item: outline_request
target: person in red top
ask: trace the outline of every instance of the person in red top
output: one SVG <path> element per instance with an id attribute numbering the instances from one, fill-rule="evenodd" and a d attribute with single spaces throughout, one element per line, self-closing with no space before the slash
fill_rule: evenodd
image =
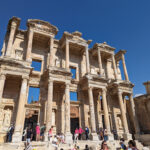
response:
<path id="1" fill-rule="evenodd" d="M 53 130 L 53 126 L 52 125 L 48 132 L 48 141 L 50 141 L 50 139 L 51 139 L 53 135 L 52 136 L 53 132 L 52 134 Z"/>
<path id="2" fill-rule="evenodd" d="M 39 141 L 40 139 L 40 127 L 39 123 L 37 123 L 36 130 L 36 141 Z"/>
<path id="3" fill-rule="evenodd" d="M 74 136 L 74 138 L 75 144 L 77 142 L 79 134 L 79 132 L 78 128 L 76 128 Z"/>
<path id="4" fill-rule="evenodd" d="M 79 140 L 81 140 L 82 133 L 85 131 L 80 127 L 79 130 Z"/>

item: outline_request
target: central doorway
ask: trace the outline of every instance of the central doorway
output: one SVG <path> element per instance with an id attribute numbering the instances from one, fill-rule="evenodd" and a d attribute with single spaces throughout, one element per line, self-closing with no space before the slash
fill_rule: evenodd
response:
<path id="1" fill-rule="evenodd" d="M 38 111 L 36 110 L 27 110 L 26 113 L 24 125 L 24 129 L 27 129 L 25 128 L 30 127 L 31 128 L 33 133 L 33 137 L 32 140 L 35 141 L 36 139 L 36 126 L 38 122 Z"/>
<path id="2" fill-rule="evenodd" d="M 80 129 L 79 128 L 79 118 L 71 118 L 71 133 L 74 134 L 76 128 Z"/>

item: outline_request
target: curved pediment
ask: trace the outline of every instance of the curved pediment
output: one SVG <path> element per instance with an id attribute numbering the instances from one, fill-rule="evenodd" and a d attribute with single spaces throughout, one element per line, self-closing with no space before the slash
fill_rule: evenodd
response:
<path id="1" fill-rule="evenodd" d="M 57 27 L 53 25 L 48 22 L 42 20 L 36 19 L 28 19 L 27 24 L 28 27 L 31 27 L 36 29 L 39 30 L 50 33 L 54 33 L 52 34 L 56 35 L 58 31 L 58 28 Z"/>

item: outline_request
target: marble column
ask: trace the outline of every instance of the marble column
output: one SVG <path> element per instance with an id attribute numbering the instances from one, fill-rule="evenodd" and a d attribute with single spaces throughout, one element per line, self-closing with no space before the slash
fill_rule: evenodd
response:
<path id="1" fill-rule="evenodd" d="M 122 56 L 122 61 L 123 67 L 125 78 L 126 81 L 129 81 L 129 79 L 126 66 L 125 61 L 124 54 L 122 54 L 121 58 Z"/>
<path id="2" fill-rule="evenodd" d="M 48 94 L 47 99 L 46 114 L 46 128 L 44 136 L 44 140 L 47 141 L 48 141 L 48 132 L 52 125 L 52 112 L 53 98 L 53 80 L 49 80 L 48 83 Z"/>
<path id="3" fill-rule="evenodd" d="M 72 135 L 70 131 L 70 90 L 69 83 L 66 83 L 65 94 L 65 141 L 69 143 L 70 142 L 72 141 Z"/>
<path id="4" fill-rule="evenodd" d="M 69 70 L 69 42 L 70 41 L 66 40 L 66 65 L 65 65 L 67 70 Z"/>
<path id="5" fill-rule="evenodd" d="M 102 77 L 103 74 L 102 69 L 102 64 L 101 55 L 100 48 L 98 48 L 98 57 L 99 69 L 99 73 Z"/>
<path id="6" fill-rule="evenodd" d="M 11 57 L 12 51 L 12 47 L 15 34 L 17 25 L 16 22 L 12 22 L 10 29 L 10 33 L 7 47 L 6 56 Z"/>
<path id="7" fill-rule="evenodd" d="M 104 116 L 105 127 L 107 130 L 108 134 L 108 138 L 109 140 L 113 140 L 113 135 L 111 134 L 110 125 L 109 115 L 108 110 L 108 106 L 106 96 L 106 89 L 103 88 L 102 91 L 102 101 Z"/>
<path id="8" fill-rule="evenodd" d="M 102 123 L 101 110 L 101 105 L 100 94 L 98 94 L 97 106 L 97 110 L 98 122 L 98 128 L 102 128 L 103 127 Z"/>
<path id="9" fill-rule="evenodd" d="M 93 94 L 92 87 L 89 87 L 88 90 L 89 103 L 90 117 L 91 131 L 91 139 L 94 140 L 98 140 L 98 137 L 96 131 L 96 123 L 95 118 L 94 103 Z"/>
<path id="10" fill-rule="evenodd" d="M 54 66 L 54 61 L 53 50 L 54 42 L 54 38 L 52 37 L 50 37 L 50 53 L 49 62 L 49 66 Z"/>
<path id="11" fill-rule="evenodd" d="M 28 41 L 26 55 L 26 60 L 30 62 L 32 61 L 31 55 L 32 51 L 33 35 L 34 33 L 33 34 L 33 30 L 29 28 L 28 33 Z"/>
<path id="12" fill-rule="evenodd" d="M 112 55 L 112 62 L 114 71 L 115 79 L 118 79 L 117 72 L 116 64 L 114 55 Z"/>
<path id="13" fill-rule="evenodd" d="M 140 134 L 139 122 L 138 121 L 135 110 L 135 106 L 133 98 L 133 94 L 130 94 L 129 97 L 131 108 L 133 117 L 135 132 L 136 134 Z"/>
<path id="14" fill-rule="evenodd" d="M 6 77 L 6 75 L 5 74 L 1 74 L 0 77 L 0 105 L 2 103 L 2 99 L 4 88 Z"/>
<path id="15" fill-rule="evenodd" d="M 89 73 L 90 73 L 90 69 L 89 58 L 89 53 L 88 46 L 85 47 L 86 57 L 86 72 Z"/>
<path id="16" fill-rule="evenodd" d="M 120 108 L 121 112 L 122 122 L 124 130 L 124 135 L 123 133 L 124 139 L 128 140 L 131 139 L 131 135 L 129 133 L 128 127 L 126 114 L 125 110 L 122 96 L 122 93 L 119 89 L 118 92 L 118 96 Z"/>
<path id="17" fill-rule="evenodd" d="M 17 115 L 16 117 L 15 128 L 12 141 L 14 142 L 18 142 L 22 141 L 22 134 L 24 125 L 25 115 L 25 109 L 26 95 L 27 89 L 28 77 L 24 76 L 26 77 L 23 76 L 23 78 L 21 86 L 20 95 L 18 103 Z"/>

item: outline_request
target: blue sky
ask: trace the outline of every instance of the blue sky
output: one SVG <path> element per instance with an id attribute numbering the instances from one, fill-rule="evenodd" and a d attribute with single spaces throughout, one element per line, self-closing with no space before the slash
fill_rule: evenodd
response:
<path id="1" fill-rule="evenodd" d="M 25 0 L 17 0 L 9 1 L 11 0 L 1 1 L 0 10 L 0 50 L 2 46 L 8 20 L 13 16 L 17 16 L 21 18 L 21 22 L 20 29 L 26 29 L 26 20 L 30 18 L 35 18 L 44 20 L 49 22 L 58 27 L 59 31 L 56 38 L 60 38 L 65 30 L 71 32 L 78 30 L 83 33 L 83 37 L 86 39 L 92 39 L 93 41 L 90 46 L 92 46 L 96 42 L 103 42 L 105 41 L 112 46 L 116 48 L 116 52 L 120 49 L 127 49 L 127 54 L 125 55 L 129 78 L 135 85 L 134 94 L 145 93 L 145 89 L 142 83 L 150 79 L 150 67 L 149 69 L 150 62 L 150 26 L 150 0 L 73 0 L 57 0 L 53 1 L 47 0 L 42 1 L 36 0 Z"/>

